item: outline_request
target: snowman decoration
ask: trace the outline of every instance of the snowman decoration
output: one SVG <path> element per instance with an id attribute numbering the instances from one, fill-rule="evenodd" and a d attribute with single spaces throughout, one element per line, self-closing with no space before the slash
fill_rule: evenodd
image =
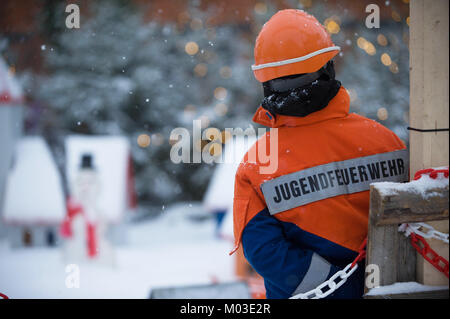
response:
<path id="1" fill-rule="evenodd" d="M 98 207 L 98 200 L 101 189 L 100 181 L 96 170 L 93 164 L 93 156 L 90 154 L 83 154 L 81 160 L 81 164 L 77 175 L 72 184 L 72 196 L 68 199 L 67 206 L 67 215 L 61 227 L 61 234 L 66 239 L 64 247 L 64 258 L 67 262 L 88 261 L 113 266 L 115 258 L 112 247 L 106 236 L 108 222 L 106 217 Z"/>

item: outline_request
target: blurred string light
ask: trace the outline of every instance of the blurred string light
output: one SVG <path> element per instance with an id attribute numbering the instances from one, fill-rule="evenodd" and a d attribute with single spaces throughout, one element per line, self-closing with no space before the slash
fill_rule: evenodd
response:
<path id="1" fill-rule="evenodd" d="M 397 74 L 399 72 L 399 68 L 397 64 L 398 63 L 392 62 L 390 66 L 389 65 L 389 69 L 392 73 Z"/>
<path id="2" fill-rule="evenodd" d="M 266 14 L 267 12 L 267 6 L 266 4 L 262 2 L 259 2 L 255 4 L 254 9 L 255 13 L 262 15 Z"/>
<path id="3" fill-rule="evenodd" d="M 377 37 L 377 41 L 379 45 L 384 46 L 386 46 L 388 44 L 388 40 L 387 39 L 383 34 L 379 34 Z"/>
<path id="4" fill-rule="evenodd" d="M 227 95 L 227 89 L 226 89 L 222 87 L 217 87 L 214 91 L 214 97 L 218 100 L 222 101 L 226 99 Z"/>
<path id="5" fill-rule="evenodd" d="M 210 122 L 210 121 L 209 117 L 205 115 L 201 115 L 197 120 L 200 120 L 201 122 L 201 128 L 205 128 L 209 126 Z"/>
<path id="6" fill-rule="evenodd" d="M 228 110 L 228 106 L 226 104 L 222 103 L 217 103 L 214 109 L 217 115 L 218 114 L 219 116 L 223 116 L 227 114 Z"/>
<path id="7" fill-rule="evenodd" d="M 299 3 L 299 5 L 305 8 L 310 8 L 312 5 L 312 0 L 300 0 Z"/>
<path id="8" fill-rule="evenodd" d="M 149 146 L 151 141 L 150 136 L 146 134 L 142 134 L 138 136 L 137 141 L 138 145 L 142 148 L 145 148 Z"/>
<path id="9" fill-rule="evenodd" d="M 390 66 L 392 63 L 391 57 L 390 57 L 388 53 L 383 53 L 380 58 L 382 63 L 386 66 Z"/>
<path id="10" fill-rule="evenodd" d="M 208 68 L 206 64 L 204 63 L 199 63 L 194 67 L 194 71 L 195 75 L 199 77 L 203 77 L 207 74 L 208 70 Z"/>
<path id="11" fill-rule="evenodd" d="M 186 106 L 184 110 L 184 115 L 189 118 L 193 118 L 196 112 L 196 107 L 194 105 L 190 104 L 186 105 Z"/>
<path id="12" fill-rule="evenodd" d="M 378 119 L 383 121 L 388 119 L 388 112 L 386 108 L 382 107 L 377 110 L 377 115 Z"/>
<path id="13" fill-rule="evenodd" d="M 397 22 L 400 22 L 401 21 L 401 17 L 397 11 L 393 10 L 391 14 L 393 20 Z"/>
<path id="14" fill-rule="evenodd" d="M 374 45 L 369 41 L 362 37 L 360 37 L 357 39 L 357 43 L 358 47 L 365 51 L 367 54 L 371 55 L 375 55 L 376 53 L 376 49 Z"/>
<path id="15" fill-rule="evenodd" d="M 180 24 L 184 24 L 188 22 L 190 19 L 191 18 L 189 12 L 185 11 L 181 12 L 180 12 L 177 17 L 178 21 Z"/>
<path id="16" fill-rule="evenodd" d="M 153 145 L 158 146 L 162 145 L 164 141 L 164 139 L 163 135 L 159 133 L 154 133 L 156 134 L 152 134 L 151 139 Z"/>
<path id="17" fill-rule="evenodd" d="M 324 21 L 324 25 L 328 32 L 332 34 L 336 34 L 340 32 L 340 20 L 337 16 L 333 16 L 329 18 L 328 18 Z"/>
<path id="18" fill-rule="evenodd" d="M 203 24 L 202 20 L 198 18 L 194 18 L 194 20 L 193 18 L 190 24 L 190 28 L 195 31 L 198 30 L 202 29 L 203 28 Z"/>
<path id="19" fill-rule="evenodd" d="M 187 43 L 186 42 L 185 48 L 185 52 L 190 55 L 194 55 L 198 53 L 199 49 L 197 42 L 191 41 Z"/>
<path id="20" fill-rule="evenodd" d="M 219 72 L 221 77 L 225 79 L 227 79 L 231 77 L 232 76 L 232 72 L 231 68 L 227 66 L 223 66 L 220 70 Z"/>
<path id="21" fill-rule="evenodd" d="M 9 74 L 12 76 L 14 76 L 16 72 L 16 69 L 14 65 L 11 65 L 8 70 Z"/>

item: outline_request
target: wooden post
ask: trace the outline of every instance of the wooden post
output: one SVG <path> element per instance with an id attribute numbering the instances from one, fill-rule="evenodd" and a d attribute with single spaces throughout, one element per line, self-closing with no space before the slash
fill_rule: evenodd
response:
<path id="1" fill-rule="evenodd" d="M 398 189 L 400 184 L 394 183 L 387 185 L 380 183 L 373 183 L 371 187 L 368 239 L 366 265 L 377 265 L 379 270 L 379 286 L 387 286 L 401 282 L 416 282 L 416 274 L 418 269 L 416 260 L 424 258 L 417 255 L 408 238 L 398 230 L 399 224 L 404 223 L 424 222 L 428 223 L 435 220 L 449 220 L 449 187 L 427 189 L 423 195 L 412 187 L 408 190 Z M 448 289 L 425 293 L 431 298 L 448 298 Z M 383 297 L 398 298 L 416 298 L 423 297 L 423 292 L 416 292 L 401 296 L 387 295 Z M 367 294 L 369 288 L 366 284 L 365 290 Z M 376 296 L 379 298 L 384 296 Z"/>
<path id="2" fill-rule="evenodd" d="M 432 129 L 449 128 L 449 0 L 410 0 L 410 7 L 410 127 L 420 129 Z M 443 166 L 449 166 L 449 132 L 424 132 L 410 131 L 410 172 L 411 178 L 418 169 Z M 433 285 L 441 285 L 448 284 L 448 279 L 421 258 L 417 258 L 417 281 L 424 284 Z M 449 255 L 448 245 L 438 241 L 430 240 L 430 245 L 447 259 Z M 448 232 L 448 221 L 434 222 L 431 225 L 441 232 Z"/>

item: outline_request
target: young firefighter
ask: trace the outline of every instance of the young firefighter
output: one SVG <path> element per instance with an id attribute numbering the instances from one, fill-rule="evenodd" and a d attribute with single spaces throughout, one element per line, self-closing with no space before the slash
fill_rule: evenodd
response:
<path id="1" fill-rule="evenodd" d="M 300 10 L 281 10 L 265 24 L 256 40 L 254 73 L 257 80 L 262 82 L 265 96 L 252 121 L 273 128 L 278 128 L 278 169 L 272 174 L 263 174 L 260 169 L 264 165 L 256 159 L 253 164 L 248 155 L 265 143 L 268 150 L 270 132 L 260 138 L 245 156 L 236 174 L 234 202 L 234 218 L 235 250 L 242 244 L 244 255 L 251 265 L 264 279 L 267 298 L 288 298 L 315 288 L 354 260 L 358 250 L 367 235 L 370 183 L 381 181 L 405 181 L 408 177 L 407 162 L 408 156 L 403 143 L 395 134 L 377 122 L 349 112 L 349 97 L 347 92 L 335 78 L 332 58 L 339 52 L 340 48 L 334 45 L 324 27 L 312 16 Z M 364 285 L 364 267 L 361 263 L 356 272 L 328 298 L 362 298 Z"/>

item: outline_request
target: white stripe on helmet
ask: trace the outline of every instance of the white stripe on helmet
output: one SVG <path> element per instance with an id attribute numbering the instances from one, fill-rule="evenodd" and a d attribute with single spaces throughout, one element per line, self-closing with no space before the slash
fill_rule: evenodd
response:
<path id="1" fill-rule="evenodd" d="M 329 47 L 321 49 L 301 57 L 294 58 L 281 61 L 273 62 L 257 65 L 252 65 L 252 67 L 251 67 L 253 71 L 262 69 L 270 67 L 275 67 L 279 66 L 298 62 L 303 61 L 318 55 L 324 53 L 332 51 L 340 51 L 340 47 L 338 46 L 332 46 L 334 47 Z"/>

